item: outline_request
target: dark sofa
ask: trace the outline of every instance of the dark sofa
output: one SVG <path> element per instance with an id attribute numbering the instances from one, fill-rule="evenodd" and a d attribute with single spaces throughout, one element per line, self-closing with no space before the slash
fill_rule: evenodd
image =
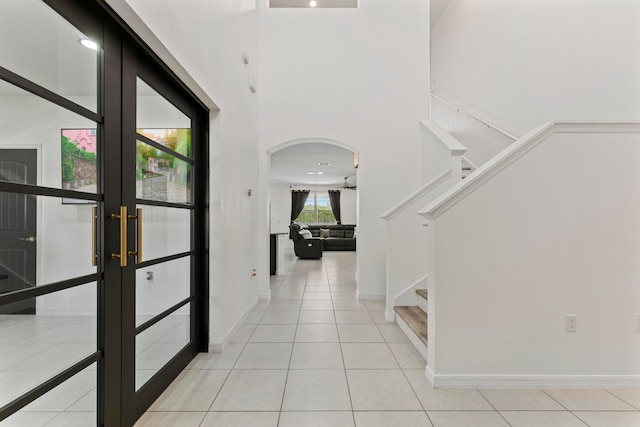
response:
<path id="1" fill-rule="evenodd" d="M 335 225 L 309 225 L 305 227 L 311 232 L 313 238 L 321 238 L 323 250 L 328 251 L 356 251 L 356 246 L 355 225 L 341 224 L 337 224 Z M 322 232 L 321 230 L 327 230 L 329 231 Z M 328 233 L 329 237 L 326 237 L 326 233 Z"/>
<path id="2" fill-rule="evenodd" d="M 298 224 L 290 224 L 290 237 L 294 243 L 294 252 L 297 257 L 304 259 L 318 259 L 322 257 L 323 251 L 323 243 L 321 239 L 312 237 L 305 239 L 299 232 L 300 228 Z"/>

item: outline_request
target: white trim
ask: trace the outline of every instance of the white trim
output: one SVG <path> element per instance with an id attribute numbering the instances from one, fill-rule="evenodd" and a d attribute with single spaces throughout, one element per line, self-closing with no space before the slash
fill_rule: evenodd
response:
<path id="1" fill-rule="evenodd" d="M 468 109 L 461 106 L 457 106 L 452 102 L 434 92 L 430 92 L 431 96 L 448 105 L 457 111 L 461 111 L 482 124 L 495 131 L 505 136 L 514 141 L 518 139 L 517 137 L 510 133 L 503 130 L 497 126 L 487 120 L 483 118 L 477 113 L 473 112 Z"/>
<path id="2" fill-rule="evenodd" d="M 225 336 L 221 342 L 215 342 L 209 344 L 209 352 L 222 352 L 228 343 L 229 344 L 231 338 L 238 330 L 244 323 L 244 322 L 256 305 L 261 299 L 260 297 L 256 297 L 233 327 Z"/>
<path id="3" fill-rule="evenodd" d="M 429 384 L 430 384 L 432 388 L 434 388 L 435 378 L 435 374 L 428 364 L 425 367 L 425 375 Z"/>
<path id="4" fill-rule="evenodd" d="M 499 389 L 503 388 L 512 389 L 570 388 L 609 388 L 633 386 L 640 386 L 640 375 L 441 375 L 433 374 L 430 370 L 426 370 L 427 378 L 434 388 L 470 388 Z"/>
<path id="5" fill-rule="evenodd" d="M 424 344 L 416 334 L 406 323 L 400 316 L 396 316 L 396 323 L 407 337 L 411 343 L 416 349 L 426 362 L 427 360 L 427 345 Z"/>
<path id="6" fill-rule="evenodd" d="M 322 143 L 331 145 L 336 146 L 357 154 L 359 153 L 356 148 L 348 144 L 344 143 L 340 141 L 327 138 L 319 137 L 304 137 L 283 142 L 272 147 L 267 150 L 267 153 L 269 156 L 279 151 L 292 146 L 300 144 L 309 143 Z"/>
<path id="7" fill-rule="evenodd" d="M 269 302 L 271 301 L 271 289 L 269 289 L 265 292 L 259 292 L 259 299 L 262 300 Z"/>
<path id="8" fill-rule="evenodd" d="M 467 151 L 466 147 L 450 134 L 447 132 L 434 122 L 430 120 L 422 121 L 421 119 L 420 123 L 422 130 L 430 133 L 447 148 L 452 156 L 463 155 Z"/>
<path id="9" fill-rule="evenodd" d="M 451 169 L 444 171 L 427 183 L 422 186 L 417 190 L 395 206 L 381 216 L 382 219 L 389 221 L 405 210 L 407 208 L 451 177 L 452 173 Z"/>
<path id="10" fill-rule="evenodd" d="M 385 315 L 385 320 L 389 323 L 394 323 L 396 319 L 395 312 L 392 308 L 391 311 L 387 310 L 386 309 L 384 313 Z"/>
<path id="11" fill-rule="evenodd" d="M 551 122 L 532 130 L 477 169 L 464 180 L 454 185 L 442 195 L 420 210 L 419 214 L 430 220 L 437 218 L 460 201 L 475 191 L 497 174 L 509 166 L 552 135 L 558 133 L 640 133 L 640 122 Z"/>
<path id="12" fill-rule="evenodd" d="M 365 294 L 361 293 L 358 288 L 356 292 L 356 296 L 357 300 L 364 301 L 382 301 L 386 300 L 386 295 L 384 294 Z"/>

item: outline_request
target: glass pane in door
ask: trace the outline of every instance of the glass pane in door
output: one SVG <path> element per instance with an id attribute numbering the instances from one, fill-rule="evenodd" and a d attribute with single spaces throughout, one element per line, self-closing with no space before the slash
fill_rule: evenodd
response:
<path id="1" fill-rule="evenodd" d="M 137 80 L 136 127 L 139 133 L 171 148 L 170 142 L 170 138 L 165 140 L 166 132 L 173 130 L 191 130 L 191 119 L 182 112 L 143 80 L 138 77 Z M 180 147 L 171 149 L 189 158 L 190 155 L 190 139 L 186 133 L 182 135 L 187 137 L 189 144 L 176 144 Z"/>
<path id="2" fill-rule="evenodd" d="M 191 119 L 154 88 L 138 76 L 136 90 L 136 137 L 132 144 L 135 150 L 137 208 L 142 208 L 142 242 L 144 267 L 137 268 L 135 290 L 135 322 L 136 326 L 135 349 L 135 389 L 138 390 L 158 373 L 191 342 L 191 319 L 192 221 L 192 193 L 191 182 L 193 161 L 191 157 Z M 178 258 L 160 262 L 161 258 L 174 256 Z"/>
<path id="3" fill-rule="evenodd" d="M 41 0 L 2 0 L 0 18 L 0 63 L 5 68 L 96 113 L 98 101 L 98 74 L 99 40 L 92 40 L 59 15 Z M 0 92 L 5 96 L 20 96 L 20 92 L 16 90 Z M 96 46 L 88 45 L 86 41 L 92 41 Z"/>
<path id="4" fill-rule="evenodd" d="M 0 81 L 0 181 L 23 183 L 96 194 L 97 188 L 98 142 L 97 123 L 1 80 Z M 36 150 L 39 174 L 31 180 L 22 175 L 26 172 L 19 161 L 9 155 L 8 150 Z M 73 199 L 62 199 L 62 204 L 88 203 Z"/>
<path id="5" fill-rule="evenodd" d="M 136 197 L 140 199 L 185 204 L 191 204 L 191 165 L 161 150 L 143 142 L 137 140 L 136 149 Z"/>
<path id="6" fill-rule="evenodd" d="M 167 363 L 191 341 L 190 330 L 190 304 L 180 308 L 136 336 L 136 370 L 135 387 L 137 391 L 151 378 Z"/>
<path id="7" fill-rule="evenodd" d="M 136 327 L 167 310 L 190 296 L 190 279 L 191 257 L 187 256 L 175 260 L 138 269 L 136 273 Z"/>
<path id="8" fill-rule="evenodd" d="M 94 363 L 58 386 L 46 394 L 37 399 L 3 421 L 2 425 L 13 426 L 43 426 L 48 424 L 62 426 L 92 426 L 97 425 L 97 367 Z"/>
<path id="9" fill-rule="evenodd" d="M 8 403 L 86 357 L 97 351 L 97 283 L 93 282 L 37 297 L 34 304 L 35 310 L 33 314 L 0 314 L 0 408 Z"/>
<path id="10" fill-rule="evenodd" d="M 190 235 L 191 231 L 191 217 L 192 213 L 191 209 L 172 208 L 157 206 L 153 206 L 137 205 L 138 208 L 142 208 L 143 216 L 143 235 L 142 244 L 145 261 L 152 260 L 163 257 L 183 253 L 189 251 L 191 247 Z"/>

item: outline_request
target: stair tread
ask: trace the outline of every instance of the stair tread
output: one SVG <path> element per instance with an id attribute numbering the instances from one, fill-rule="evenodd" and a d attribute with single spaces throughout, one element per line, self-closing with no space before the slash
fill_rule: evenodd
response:
<path id="1" fill-rule="evenodd" d="M 428 291 L 425 289 L 418 289 L 417 291 L 416 289 L 416 294 L 417 294 L 426 300 L 428 300 Z"/>
<path id="2" fill-rule="evenodd" d="M 416 334 L 425 345 L 427 344 L 427 314 L 417 306 L 395 306 L 394 310 Z"/>

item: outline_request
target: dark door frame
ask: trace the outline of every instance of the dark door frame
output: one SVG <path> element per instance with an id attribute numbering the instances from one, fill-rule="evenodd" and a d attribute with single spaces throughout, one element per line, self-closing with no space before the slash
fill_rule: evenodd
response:
<path id="1" fill-rule="evenodd" d="M 102 46 L 98 70 L 100 104 L 97 114 L 0 66 L 0 78 L 60 106 L 96 122 L 99 129 L 99 155 L 103 160 L 98 166 L 99 192 L 95 194 L 31 185 L 0 182 L 0 191 L 42 196 L 75 198 L 96 202 L 98 207 L 98 269 L 96 273 L 0 296 L 0 305 L 43 295 L 94 281 L 98 288 L 98 350 L 0 409 L 0 420 L 4 419 L 94 363 L 98 363 L 98 424 L 110 426 L 131 426 L 197 353 L 208 350 L 209 212 L 209 150 L 208 146 L 209 110 L 175 75 L 103 0 L 42 0 L 57 12 Z M 131 387 L 127 387 L 126 373 L 133 358 L 122 356 L 133 351 L 130 324 L 135 299 L 130 298 L 132 290 L 127 288 L 132 279 L 107 255 L 119 250 L 119 227 L 116 221 L 105 220 L 108 214 L 117 212 L 123 201 L 131 203 L 131 186 L 122 185 L 122 175 L 131 165 L 123 164 L 122 142 L 125 137 L 126 119 L 123 113 L 123 105 L 131 95 L 123 90 L 123 73 L 130 61 L 154 72 L 167 92 L 176 94 L 193 108 L 192 147 L 193 156 L 192 195 L 192 307 L 191 342 L 163 370 L 131 397 Z M 135 189 L 132 200 L 135 206 Z M 122 307 L 122 312 L 112 307 Z"/>

